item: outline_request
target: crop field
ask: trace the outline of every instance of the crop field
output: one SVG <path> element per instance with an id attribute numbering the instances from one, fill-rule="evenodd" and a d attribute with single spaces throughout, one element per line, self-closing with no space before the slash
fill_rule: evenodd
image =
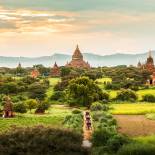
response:
<path id="1" fill-rule="evenodd" d="M 111 106 L 112 110 L 111 108 L 111 113 L 117 115 L 144 115 L 150 113 L 155 113 L 155 104 L 151 103 L 124 103 L 120 104 L 112 104 Z"/>

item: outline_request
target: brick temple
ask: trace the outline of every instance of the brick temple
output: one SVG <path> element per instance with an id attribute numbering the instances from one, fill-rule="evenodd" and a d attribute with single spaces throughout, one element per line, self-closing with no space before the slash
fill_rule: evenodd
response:
<path id="1" fill-rule="evenodd" d="M 78 44 L 72 56 L 72 60 L 68 63 L 67 62 L 66 67 L 79 68 L 86 69 L 90 69 L 90 64 L 89 63 L 84 61 L 83 56 L 78 46 Z"/>
<path id="2" fill-rule="evenodd" d="M 143 65 L 139 60 L 138 67 L 138 68 L 145 69 L 151 73 L 152 74 L 151 77 L 147 82 L 148 85 L 155 85 L 155 70 L 154 59 L 153 59 L 151 51 L 149 51 L 149 55 L 145 63 Z"/>
<path id="3" fill-rule="evenodd" d="M 51 70 L 51 76 L 54 77 L 59 77 L 61 74 L 60 68 L 58 66 L 56 62 L 55 63 L 52 69 Z"/>

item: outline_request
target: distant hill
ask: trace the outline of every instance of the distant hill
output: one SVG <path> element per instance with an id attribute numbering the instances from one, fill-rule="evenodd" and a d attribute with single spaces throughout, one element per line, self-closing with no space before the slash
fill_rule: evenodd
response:
<path id="1" fill-rule="evenodd" d="M 118 53 L 110 55 L 100 56 L 102 55 L 97 55 L 89 53 L 84 53 L 84 59 L 90 63 L 92 67 L 103 66 L 107 66 L 126 65 L 137 65 L 137 64 L 139 60 L 143 62 L 145 62 L 146 59 L 148 55 L 148 53 L 136 54 L 126 54 Z M 42 64 L 46 66 L 53 66 L 54 62 L 56 61 L 59 66 L 63 66 L 64 65 L 71 60 L 71 55 L 63 54 L 53 54 L 52 56 L 34 57 L 36 58 L 26 57 L 8 57 L 0 56 L 0 67 L 15 67 L 18 65 L 19 61 L 21 62 L 22 66 L 27 67 L 33 66 L 35 64 Z M 152 54 L 153 57 L 155 57 L 155 51 L 153 51 Z"/>

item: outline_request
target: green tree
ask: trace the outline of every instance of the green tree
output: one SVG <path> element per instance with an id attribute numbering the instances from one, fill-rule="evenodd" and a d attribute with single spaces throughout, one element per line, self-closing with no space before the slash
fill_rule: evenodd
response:
<path id="1" fill-rule="evenodd" d="M 30 113 L 32 109 L 36 109 L 38 104 L 37 100 L 33 99 L 29 99 L 25 101 L 27 102 L 26 103 L 27 107 L 30 111 Z"/>
<path id="2" fill-rule="evenodd" d="M 25 104 L 21 102 L 13 104 L 13 110 L 18 113 L 26 113 L 27 112 L 27 108 L 26 104 Z"/>
<path id="3" fill-rule="evenodd" d="M 35 99 L 44 100 L 44 99 L 46 96 L 46 91 L 47 87 L 42 84 L 38 82 L 34 82 L 36 83 L 31 84 L 28 89 L 29 93 L 29 97 L 33 99 Z"/>
<path id="4" fill-rule="evenodd" d="M 103 93 L 102 91 L 95 82 L 87 77 L 80 77 L 75 79 L 74 79 L 69 82 L 68 89 L 67 88 L 68 101 L 70 104 L 71 105 L 76 105 L 85 106 L 89 107 L 91 103 L 98 100 L 102 100 L 103 98 Z"/>

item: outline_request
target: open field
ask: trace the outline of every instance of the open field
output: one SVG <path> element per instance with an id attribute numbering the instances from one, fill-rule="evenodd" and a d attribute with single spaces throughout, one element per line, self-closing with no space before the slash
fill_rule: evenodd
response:
<path id="1" fill-rule="evenodd" d="M 136 139 L 136 141 L 141 143 L 144 144 L 151 144 L 155 145 L 155 135 L 151 135 L 149 136 L 142 136 L 134 138 L 135 141 Z"/>
<path id="2" fill-rule="evenodd" d="M 151 89 L 146 89 L 137 91 L 136 93 L 138 96 L 138 101 L 142 100 L 142 96 L 146 95 L 147 94 L 155 94 L 155 89 L 153 89 L 149 88 Z M 116 97 L 118 90 L 108 90 L 111 100 L 112 99 Z"/>
<path id="3" fill-rule="evenodd" d="M 113 79 L 106 77 L 108 78 L 102 78 L 95 80 L 99 83 L 100 83 L 104 84 L 106 82 L 110 82 L 111 84 L 112 80 Z"/>
<path id="4" fill-rule="evenodd" d="M 20 114 L 13 118 L 5 119 L 4 118 L 0 118 L 0 132 L 3 132 L 10 129 L 13 126 L 28 126 L 45 125 L 55 127 L 63 127 L 63 125 L 62 123 L 66 115 L 70 114 L 72 110 L 71 108 L 63 106 L 52 106 L 47 112 L 46 110 L 46 114 L 40 115 L 28 113 L 24 114 Z"/>
<path id="5" fill-rule="evenodd" d="M 150 113 L 155 113 L 155 104 L 151 103 L 124 103 L 122 104 L 112 104 L 111 106 L 112 110 L 111 108 L 111 113 L 117 115 L 123 115 L 121 114 L 128 115 L 142 115 Z"/>
<path id="6" fill-rule="evenodd" d="M 46 93 L 47 97 L 47 98 L 51 97 L 51 96 L 53 93 L 53 89 L 56 84 L 62 79 L 59 78 L 50 78 L 48 79 L 50 83 L 50 86 Z"/>
<path id="7" fill-rule="evenodd" d="M 155 134 L 155 122 L 154 120 L 150 120 L 145 117 L 146 116 L 140 115 L 131 115 L 133 116 L 125 115 L 114 115 L 115 119 L 116 118 L 118 125 L 118 131 L 121 133 L 125 134 L 129 136 L 135 137 L 136 136 L 144 136 L 151 135 Z"/>

